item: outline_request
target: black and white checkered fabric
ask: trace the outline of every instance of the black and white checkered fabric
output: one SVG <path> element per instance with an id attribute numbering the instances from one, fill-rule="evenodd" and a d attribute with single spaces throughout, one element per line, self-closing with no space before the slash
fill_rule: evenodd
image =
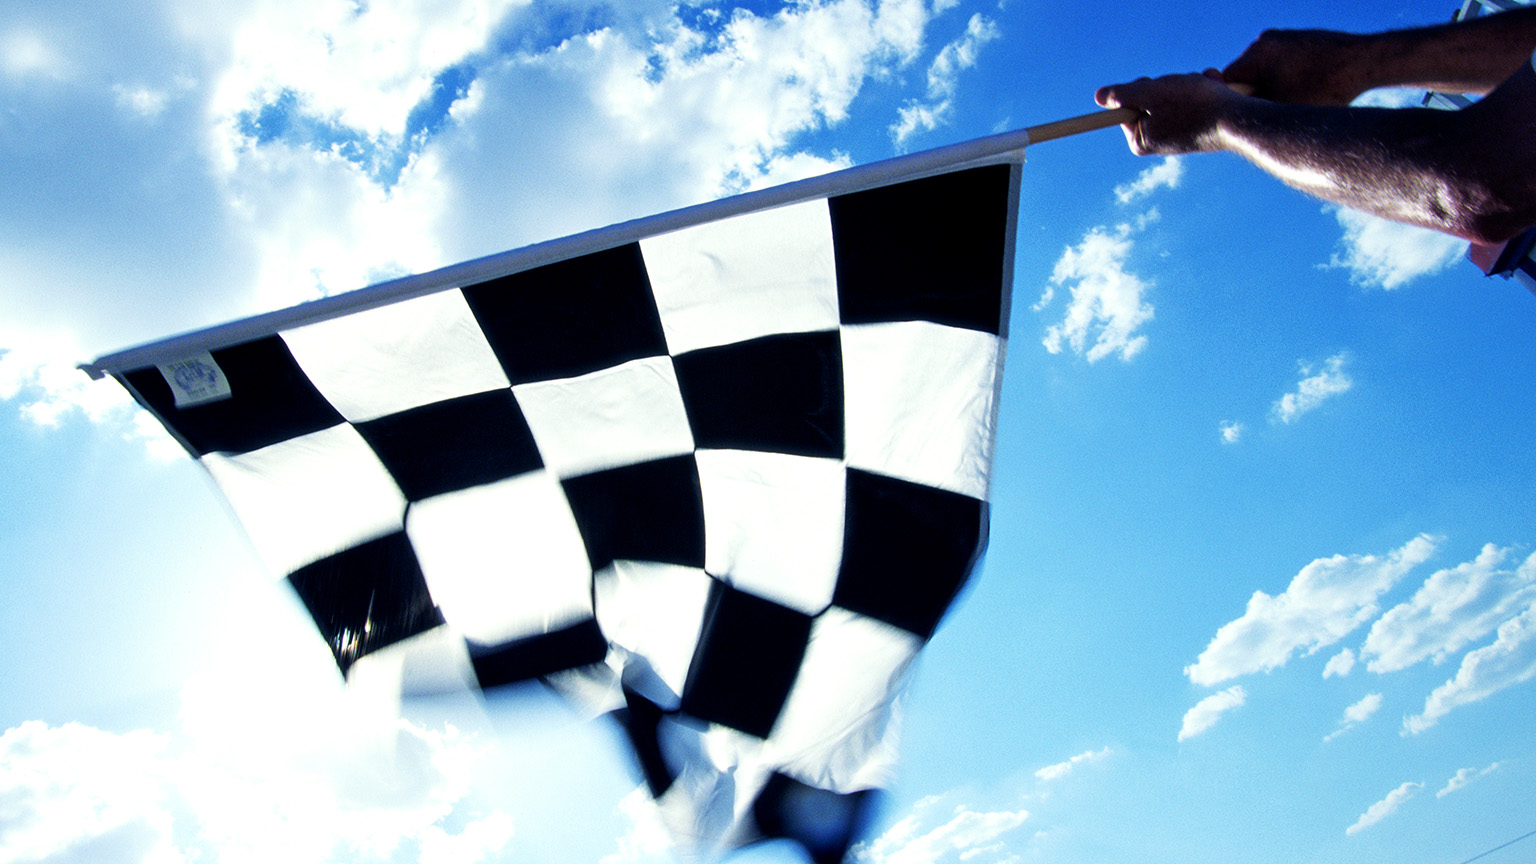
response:
<path id="1" fill-rule="evenodd" d="M 908 667 L 967 578 L 985 543 L 988 483 L 1006 321 L 1015 165 L 993 165 L 736 216 L 493 279 L 362 311 L 117 375 L 210 471 L 268 565 L 293 585 L 348 677 L 395 677 L 407 692 L 488 687 L 537 678 L 623 723 L 651 791 L 678 836 L 708 853 L 783 834 L 801 840 L 819 861 L 841 859 L 865 794 L 889 780 L 891 705 Z"/>

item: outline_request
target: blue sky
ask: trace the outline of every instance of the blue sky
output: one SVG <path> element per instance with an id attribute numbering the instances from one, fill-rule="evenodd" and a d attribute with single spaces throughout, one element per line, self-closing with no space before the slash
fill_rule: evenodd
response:
<path id="1" fill-rule="evenodd" d="M 1094 87 L 1139 75 L 1223 65 L 1269 25 L 1363 30 L 1441 22 L 1453 9 L 1435 2 L 1287 3 L 1282 10 L 1185 3 L 1073 4 L 945 0 L 713 3 L 426 0 L 27 4 L 10 0 L 0 21 L 0 513 L 0 861 L 673 862 L 605 733 L 529 696 L 409 706 L 404 716 L 349 700 L 296 602 L 266 578 L 205 476 L 108 382 L 91 384 L 72 365 L 131 344 L 773 182 L 1091 111 Z M 1032 147 L 1024 174 L 1010 347 L 997 449 L 991 546 L 984 566 L 925 654 L 907 700 L 901 776 L 859 862 L 1392 861 L 1455 864 L 1536 828 L 1536 557 L 1536 295 L 1466 264 L 1462 245 L 1323 206 L 1283 188 L 1232 156 L 1138 161 L 1112 129 Z M 796 861 L 788 850 L 767 846 L 741 861 Z M 1523 861 L 1522 844 L 1482 860 Z"/>

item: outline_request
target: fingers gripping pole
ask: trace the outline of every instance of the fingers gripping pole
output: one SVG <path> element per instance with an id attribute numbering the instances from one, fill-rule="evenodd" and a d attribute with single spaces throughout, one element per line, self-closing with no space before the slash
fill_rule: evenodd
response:
<path id="1" fill-rule="evenodd" d="M 1070 118 L 1027 128 L 1025 131 L 1031 144 L 1104 128 L 1129 123 L 1141 116 L 1142 112 L 1127 108 L 1116 108 Z M 1241 95 L 1252 96 L 1255 89 L 1250 85 L 1238 83 L 1230 83 L 1226 85 L 1233 91 Z"/>

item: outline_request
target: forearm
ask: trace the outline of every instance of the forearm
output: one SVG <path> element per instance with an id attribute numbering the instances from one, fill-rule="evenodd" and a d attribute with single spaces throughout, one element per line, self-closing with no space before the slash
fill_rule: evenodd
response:
<path id="1" fill-rule="evenodd" d="M 1427 109 L 1383 109 L 1280 105 L 1255 98 L 1231 102 L 1212 130 L 1205 146 L 1238 153 L 1290 186 L 1327 201 L 1397 221 L 1422 226 L 1480 242 L 1497 242 L 1536 220 L 1536 194 L 1517 153 L 1509 151 L 1472 117 Z"/>

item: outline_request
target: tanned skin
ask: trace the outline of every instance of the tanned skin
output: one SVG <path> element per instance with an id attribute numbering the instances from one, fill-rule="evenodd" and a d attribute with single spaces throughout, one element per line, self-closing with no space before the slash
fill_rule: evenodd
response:
<path id="1" fill-rule="evenodd" d="M 1480 243 L 1499 243 L 1536 222 L 1536 76 L 1530 61 L 1536 46 L 1536 7 L 1526 7 L 1458 24 L 1364 35 L 1315 30 L 1267 30 L 1224 70 L 1147 79 L 1100 88 L 1095 97 L 1101 106 L 1137 109 L 1142 115 L 1123 127 L 1132 151 L 1141 156 L 1223 151 L 1238 153 L 1292 187 L 1328 201 L 1404 223 L 1427 227 Z M 1368 89 L 1401 85 L 1484 96 L 1461 111 L 1349 107 L 1349 102 Z M 1252 96 L 1242 95 L 1227 85 L 1252 87 Z"/>

